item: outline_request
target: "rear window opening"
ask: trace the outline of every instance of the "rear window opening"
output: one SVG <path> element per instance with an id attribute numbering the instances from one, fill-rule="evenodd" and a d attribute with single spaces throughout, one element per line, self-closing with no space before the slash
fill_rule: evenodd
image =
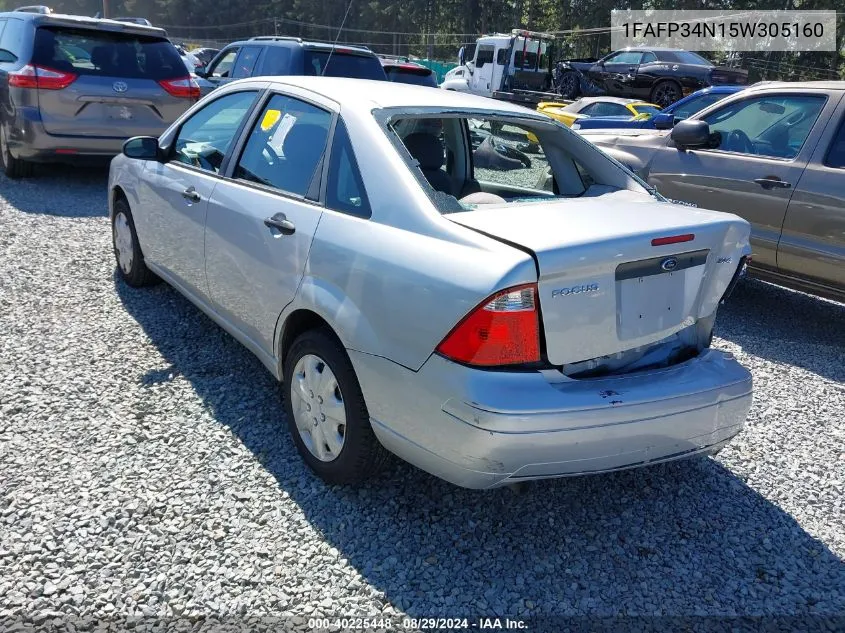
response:
<path id="1" fill-rule="evenodd" d="M 157 81 L 188 77 L 188 72 L 177 51 L 171 43 L 161 38 L 124 33 L 116 33 L 93 30 L 61 27 L 39 27 L 36 32 L 32 61 L 34 65 L 84 76 L 118 77 L 128 79 L 149 79 Z"/>
<path id="2" fill-rule="evenodd" d="M 397 113 L 387 124 L 388 131 L 399 141 L 409 156 L 408 165 L 441 213 L 471 211 L 505 205 L 516 207 L 521 205 L 554 202 L 563 199 L 595 196 L 622 189 L 651 193 L 636 177 L 627 173 L 578 136 L 559 127 L 552 128 L 542 123 L 481 115 L 408 117 Z"/>
<path id="3" fill-rule="evenodd" d="M 310 50 L 306 49 L 305 54 L 304 74 L 311 76 L 345 77 L 362 79 L 385 80 L 386 76 L 379 60 L 374 56 L 342 52 L 337 50 L 332 51 L 326 50 Z"/>

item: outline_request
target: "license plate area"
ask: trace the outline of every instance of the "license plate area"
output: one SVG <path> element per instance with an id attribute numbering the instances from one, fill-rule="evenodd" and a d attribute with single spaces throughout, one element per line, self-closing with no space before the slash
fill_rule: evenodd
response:
<path id="1" fill-rule="evenodd" d="M 616 269 L 617 335 L 620 340 L 632 339 L 676 329 L 691 315 L 698 298 L 704 274 L 708 250 L 701 250 L 676 255 L 660 257 L 622 264 Z"/>
<path id="2" fill-rule="evenodd" d="M 127 121 L 132 120 L 135 118 L 132 106 L 118 105 L 108 105 L 106 113 L 109 119 Z"/>

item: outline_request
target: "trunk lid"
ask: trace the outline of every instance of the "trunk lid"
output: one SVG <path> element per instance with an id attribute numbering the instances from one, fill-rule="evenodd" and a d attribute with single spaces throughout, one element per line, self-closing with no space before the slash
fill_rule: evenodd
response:
<path id="1" fill-rule="evenodd" d="M 625 190 L 590 198 L 582 198 L 505 207 L 497 206 L 447 216 L 450 220 L 532 253 L 537 263 L 541 318 L 547 357 L 554 366 L 574 363 L 614 354 L 660 341 L 712 314 L 735 273 L 741 256 L 749 254 L 749 223 L 735 216 L 654 201 L 651 197 Z M 694 236 L 678 243 L 660 244 L 661 237 Z"/>
<path id="2" fill-rule="evenodd" d="M 193 103 L 193 99 L 171 95 L 159 82 L 188 77 L 188 72 L 172 44 L 162 37 L 142 35 L 130 32 L 106 31 L 66 26 L 42 26 L 37 30 L 32 62 L 36 66 L 74 75 L 75 79 L 67 87 L 60 89 L 38 88 L 39 108 L 45 131 L 56 135 L 126 138 L 137 135 L 158 135 Z"/>

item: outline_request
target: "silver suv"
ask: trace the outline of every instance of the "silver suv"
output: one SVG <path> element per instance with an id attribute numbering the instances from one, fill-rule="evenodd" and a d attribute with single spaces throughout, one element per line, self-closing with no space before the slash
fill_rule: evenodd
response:
<path id="1" fill-rule="evenodd" d="M 179 55 L 163 30 L 135 24 L 76 16 L 14 12 L 0 13 L 0 160 L 7 176 L 17 178 L 31 175 L 33 162 L 72 162 L 108 158 L 118 154 L 126 138 L 139 135 L 159 135 L 183 112 L 199 98 L 199 87 L 189 74 Z"/>

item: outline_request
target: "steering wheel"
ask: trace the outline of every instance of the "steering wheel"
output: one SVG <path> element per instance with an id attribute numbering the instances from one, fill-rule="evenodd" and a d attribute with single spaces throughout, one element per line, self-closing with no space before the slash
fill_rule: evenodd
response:
<path id="1" fill-rule="evenodd" d="M 502 143 L 493 143 L 493 146 L 496 152 L 506 158 L 520 161 L 525 168 L 529 168 L 533 165 L 531 159 L 524 153 L 512 147 Z"/>
<path id="2" fill-rule="evenodd" d="M 746 133 L 739 129 L 733 129 L 728 135 L 725 144 L 725 149 L 729 151 L 734 151 L 744 153 L 754 153 L 754 145 Z"/>

